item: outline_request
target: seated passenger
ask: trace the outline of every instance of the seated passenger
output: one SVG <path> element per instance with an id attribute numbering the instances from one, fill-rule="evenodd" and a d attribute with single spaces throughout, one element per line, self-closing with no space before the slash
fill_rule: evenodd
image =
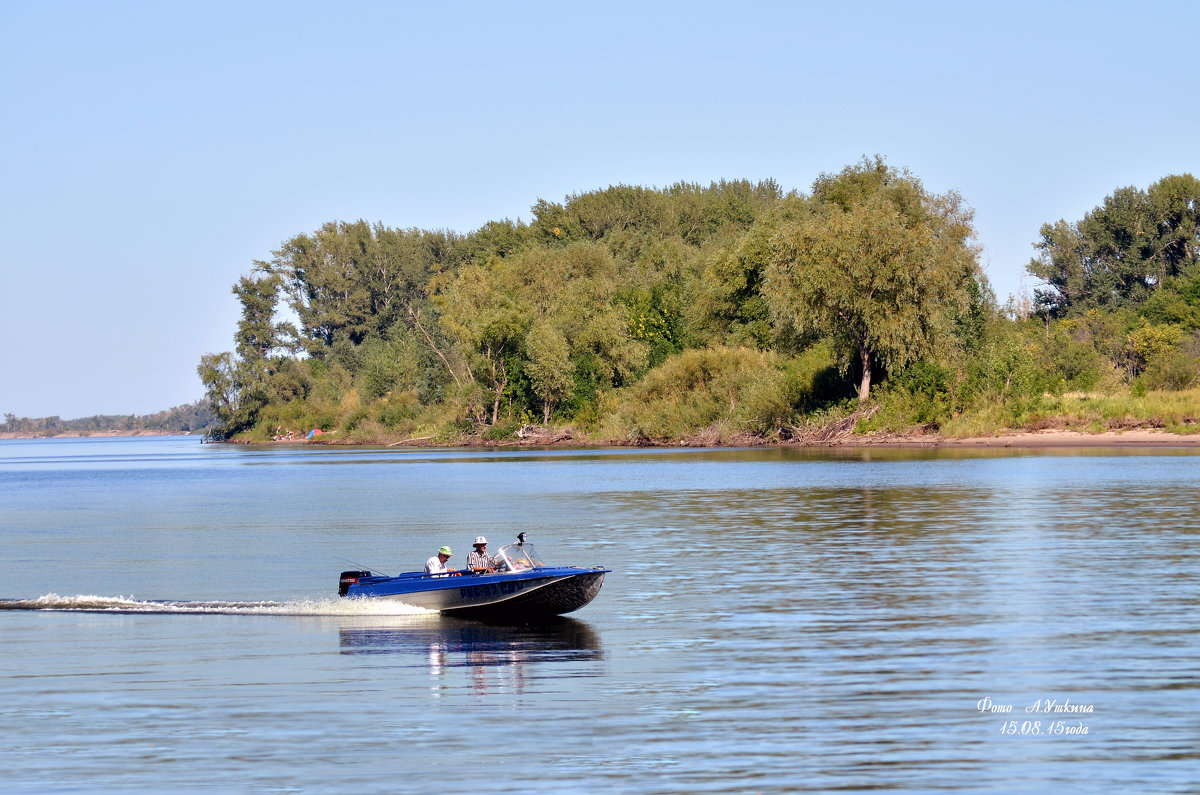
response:
<path id="1" fill-rule="evenodd" d="M 467 562 L 467 569 L 473 573 L 490 573 L 496 571 L 495 559 L 486 553 L 487 539 L 483 536 L 478 536 L 473 544 L 474 550 L 468 555 Z"/>
<path id="2" fill-rule="evenodd" d="M 428 559 L 425 566 L 425 573 L 444 576 L 453 572 L 455 570 L 447 569 L 445 565 L 452 555 L 450 547 L 446 546 L 442 546 L 436 555 Z"/>

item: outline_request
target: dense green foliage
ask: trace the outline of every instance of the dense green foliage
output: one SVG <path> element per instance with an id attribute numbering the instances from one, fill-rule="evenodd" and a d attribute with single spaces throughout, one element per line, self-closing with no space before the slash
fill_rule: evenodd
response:
<path id="1" fill-rule="evenodd" d="M 1037 304 L 1046 328 L 1047 343 L 1040 352 L 1074 388 L 1087 389 L 1123 381 L 1142 394 L 1147 390 L 1181 390 L 1200 386 L 1200 181 L 1189 174 L 1167 176 L 1143 190 L 1133 187 L 1119 188 L 1077 223 L 1059 222 L 1042 226 L 1037 258 L 1030 263 L 1029 272 L 1047 282 L 1047 288 L 1037 292 Z"/>
<path id="2" fill-rule="evenodd" d="M 343 440 L 504 440 L 528 425 L 571 427 L 575 435 L 636 443 L 793 437 L 873 403 L 859 429 L 900 431 L 919 424 L 952 433 L 987 432 L 1044 421 L 1045 408 L 1066 393 L 1191 389 L 1200 371 L 1200 271 L 1197 266 L 1195 182 L 1189 175 L 1164 178 L 1145 192 L 1126 188 L 1077 224 L 1046 225 L 1031 272 L 1046 280 L 1035 313 L 999 308 L 978 265 L 971 211 L 957 194 L 932 195 L 915 176 L 875 157 L 818 178 L 808 195 L 784 191 L 775 181 L 677 184 L 661 190 L 621 185 L 534 205 L 530 222 L 494 221 L 469 234 L 336 222 L 290 239 L 233 287 L 242 309 L 231 352 L 204 355 L 198 369 L 223 432 L 256 439 L 320 428 Z"/>

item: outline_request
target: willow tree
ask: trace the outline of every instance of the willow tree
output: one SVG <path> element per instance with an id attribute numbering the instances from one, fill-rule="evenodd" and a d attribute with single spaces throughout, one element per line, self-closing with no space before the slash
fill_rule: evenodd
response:
<path id="1" fill-rule="evenodd" d="M 893 370 L 932 354 L 941 340 L 949 339 L 955 316 L 969 308 L 971 283 L 978 271 L 970 212 L 956 194 L 930 195 L 911 174 L 888 167 L 878 157 L 816 181 L 813 198 L 816 212 L 787 224 L 771 239 L 773 255 L 764 277 L 763 291 L 776 324 L 804 334 L 830 335 L 846 361 L 856 360 L 862 371 L 858 395 L 860 404 L 868 400 L 876 363 Z"/>

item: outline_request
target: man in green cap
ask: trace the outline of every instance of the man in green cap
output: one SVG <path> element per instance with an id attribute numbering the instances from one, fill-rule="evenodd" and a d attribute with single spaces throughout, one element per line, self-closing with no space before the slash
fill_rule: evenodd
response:
<path id="1" fill-rule="evenodd" d="M 431 557 L 427 562 L 425 566 L 425 573 L 429 574 L 444 575 L 454 572 L 448 569 L 444 566 L 452 555 L 452 552 L 449 546 L 442 546 L 436 555 Z"/>

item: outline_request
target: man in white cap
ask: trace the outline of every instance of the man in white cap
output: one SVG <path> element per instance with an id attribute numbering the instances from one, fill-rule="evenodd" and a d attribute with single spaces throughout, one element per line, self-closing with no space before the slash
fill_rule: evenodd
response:
<path id="1" fill-rule="evenodd" d="M 446 563 L 452 555 L 450 547 L 446 546 L 442 546 L 436 555 L 431 557 L 427 562 L 425 566 L 425 574 L 445 575 L 452 572 L 445 567 Z"/>
<path id="2" fill-rule="evenodd" d="M 487 573 L 495 571 L 495 563 L 491 556 L 486 553 L 487 539 L 483 536 L 478 536 L 473 544 L 474 550 L 468 555 L 467 562 L 467 570 L 473 573 Z"/>

